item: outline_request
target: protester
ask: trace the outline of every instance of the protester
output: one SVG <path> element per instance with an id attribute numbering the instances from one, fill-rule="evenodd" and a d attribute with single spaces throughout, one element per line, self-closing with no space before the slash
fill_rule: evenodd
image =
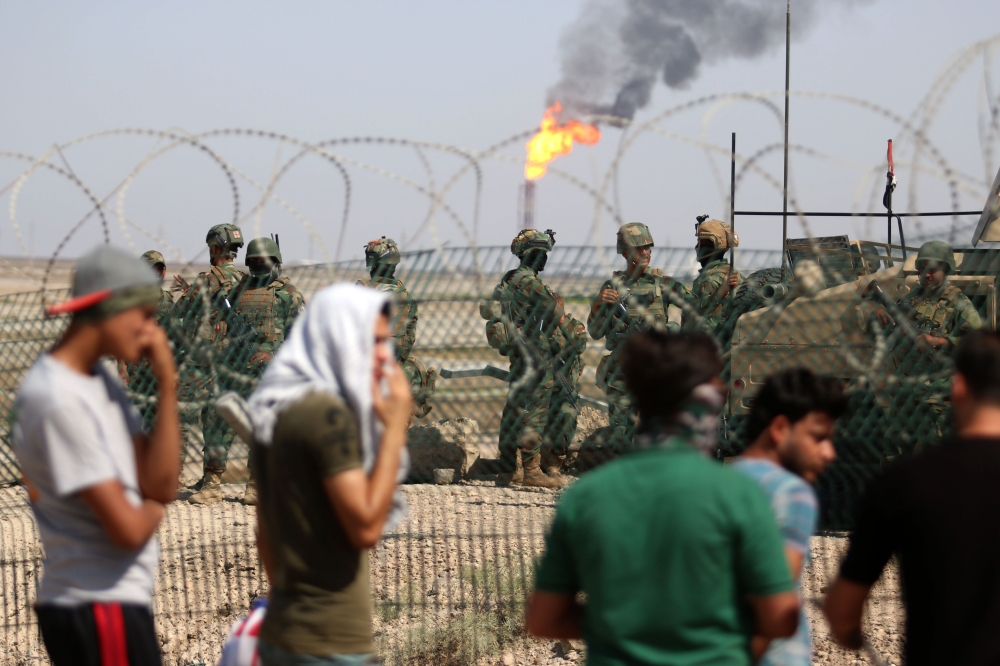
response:
<path id="1" fill-rule="evenodd" d="M 812 486 L 836 456 L 832 438 L 835 420 L 845 411 L 846 401 L 840 381 L 831 377 L 817 376 L 806 368 L 792 368 L 771 375 L 756 394 L 746 428 L 746 437 L 751 443 L 733 467 L 758 483 L 768 498 L 784 541 L 785 553 L 793 577 L 799 589 L 801 603 L 800 575 L 810 556 L 810 540 L 817 522 L 818 503 Z M 808 666 L 811 662 L 811 645 L 808 621 L 802 609 L 798 629 L 792 637 L 771 642 L 760 636 L 754 642 L 754 655 L 763 655 L 758 664 L 762 666 Z"/>
<path id="2" fill-rule="evenodd" d="M 790 636 L 797 629 L 798 603 L 773 515 L 761 490 L 751 480 L 707 457 L 701 449 L 716 436 L 725 389 L 718 376 L 721 364 L 713 341 L 705 335 L 676 335 L 650 330 L 630 336 L 625 345 L 622 367 L 628 389 L 640 413 L 634 450 L 577 481 L 561 498 L 527 609 L 528 632 L 547 638 L 585 638 L 589 665 L 699 663 L 752 664 L 751 637 L 755 633 L 771 638 Z"/>
<path id="3" fill-rule="evenodd" d="M 1000 549 L 1000 522 L 993 520 L 989 509 L 996 505 L 996 484 L 1000 474 L 1000 334 L 977 330 L 964 336 L 958 345 L 950 390 L 956 436 L 952 442 L 892 467 L 872 485 L 859 505 L 846 559 L 823 605 L 834 637 L 843 646 L 857 650 L 863 643 L 861 626 L 865 601 L 890 557 L 897 555 L 906 610 L 906 640 L 904 662 L 910 666 L 929 664 L 996 664 L 1000 659 L 1000 578 L 997 574 L 997 560 Z"/>
<path id="4" fill-rule="evenodd" d="M 21 386 L 14 405 L 13 442 L 45 551 L 44 572 L 37 594 L 36 611 L 43 640 L 53 665 L 160 664 L 161 659 L 150 608 L 159 553 L 154 533 L 164 514 L 164 505 L 174 499 L 179 471 L 179 430 L 176 399 L 177 373 L 166 335 L 153 320 L 160 297 L 159 279 L 145 261 L 106 245 L 80 259 L 73 280 L 71 299 L 49 309 L 48 314 L 72 313 L 70 324 L 55 347 L 36 361 Z M 129 401 L 112 364 L 109 370 L 101 360 L 107 357 L 133 365 L 146 358 L 157 385 L 158 412 L 151 434 L 144 435 L 141 416 Z"/>
<path id="5" fill-rule="evenodd" d="M 353 664 L 376 663 L 372 641 L 372 604 L 368 552 L 379 540 L 385 527 L 399 519 L 403 508 L 395 489 L 409 469 L 405 438 L 413 401 L 408 381 L 396 359 L 391 343 L 391 302 L 388 294 L 354 285 L 337 285 L 320 292 L 310 303 L 267 369 L 248 406 L 254 430 L 253 464 L 259 483 L 258 544 L 271 586 L 269 602 L 258 645 L 261 664 Z"/>

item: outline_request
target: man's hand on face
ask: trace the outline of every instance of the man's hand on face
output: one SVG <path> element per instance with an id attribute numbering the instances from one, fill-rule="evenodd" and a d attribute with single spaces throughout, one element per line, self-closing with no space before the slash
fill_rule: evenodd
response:
<path id="1" fill-rule="evenodd" d="M 149 320 L 143 333 L 142 356 L 149 360 L 151 371 L 161 387 L 175 385 L 177 380 L 177 373 L 174 355 L 167 336 L 164 330 L 152 320 Z"/>
<path id="2" fill-rule="evenodd" d="M 387 430 L 396 428 L 405 430 L 409 422 L 413 406 L 413 398 L 410 384 L 400 364 L 393 357 L 380 366 L 376 367 L 373 378 L 373 406 L 376 416 L 383 424 Z M 383 378 L 388 388 L 387 396 L 382 394 L 382 382 Z"/>

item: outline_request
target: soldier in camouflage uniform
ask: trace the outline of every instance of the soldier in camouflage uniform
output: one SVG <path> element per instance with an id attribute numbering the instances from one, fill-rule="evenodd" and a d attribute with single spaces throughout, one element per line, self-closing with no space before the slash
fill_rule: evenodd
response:
<path id="1" fill-rule="evenodd" d="M 148 361 L 144 359 L 135 365 L 126 365 L 122 362 L 119 366 L 119 374 L 125 382 L 131 392 L 142 398 L 136 402 L 145 423 L 147 430 L 151 430 L 154 424 L 156 409 L 153 400 L 157 394 L 155 390 L 155 380 L 151 372 Z M 171 318 L 173 303 L 170 292 L 161 288 L 161 294 L 154 317 L 157 324 L 166 331 L 172 342 L 176 343 L 172 335 L 172 323 Z M 164 258 L 160 252 L 151 250 L 142 254 L 140 258 L 149 263 L 160 278 L 162 284 L 166 274 L 166 266 Z"/>
<path id="2" fill-rule="evenodd" d="M 593 300 L 586 328 L 594 340 L 604 339 L 609 354 L 603 357 L 597 368 L 597 384 L 603 388 L 608 402 L 610 424 L 613 430 L 613 447 L 623 449 L 630 446 L 638 416 L 628 397 L 623 376 L 620 371 L 620 357 L 625 339 L 632 331 L 652 327 L 674 332 L 679 328 L 668 320 L 669 305 L 686 306 L 691 300 L 691 294 L 684 285 L 667 276 L 663 276 L 658 269 L 648 269 L 654 242 L 647 226 L 640 223 L 628 223 L 619 228 L 617 239 L 617 250 L 628 262 L 626 270 L 614 272 L 611 278 L 603 283 L 597 297 Z"/>
<path id="3" fill-rule="evenodd" d="M 564 311 L 558 326 L 552 335 L 550 348 L 555 371 L 563 373 L 566 383 L 556 381 L 553 387 L 544 437 L 546 445 L 542 449 L 542 466 L 548 475 L 558 478 L 561 474 L 561 467 L 576 431 L 580 408 L 579 400 L 580 380 L 584 366 L 583 354 L 586 349 L 587 333 L 584 324 Z M 556 297 L 559 307 L 564 309 L 563 300 L 557 293 Z"/>
<path id="4" fill-rule="evenodd" d="M 569 342 L 579 338 L 569 327 L 557 295 L 543 283 L 539 275 L 554 244 L 554 232 L 528 229 L 518 233 L 511 245 L 511 252 L 520 259 L 519 267 L 506 273 L 495 288 L 491 299 L 480 302 L 480 313 L 487 321 L 486 330 L 488 343 L 510 359 L 510 382 L 501 420 L 499 445 L 500 451 L 498 485 L 518 484 L 553 488 L 562 486 L 564 481 L 558 473 L 546 474 L 542 468 L 542 450 L 544 444 L 551 468 L 558 468 L 563 451 L 552 451 L 551 427 L 549 416 L 555 386 L 570 383 L 565 374 L 575 361 L 572 355 L 573 345 L 558 343 L 556 336 L 557 329 Z M 573 395 L 572 386 L 567 394 Z"/>
<path id="5" fill-rule="evenodd" d="M 206 242 L 210 251 L 211 269 L 200 274 L 174 305 L 173 318 L 179 320 L 183 338 L 178 357 L 182 369 L 180 392 L 182 403 L 193 406 L 183 416 L 181 425 L 184 449 L 193 437 L 192 426 L 200 426 L 203 437 L 204 466 L 202 479 L 193 487 L 197 492 L 187 499 L 193 503 L 206 503 L 221 500 L 220 479 L 225 470 L 225 458 L 235 436 L 213 407 L 212 399 L 223 387 L 214 386 L 218 377 L 217 366 L 227 347 L 226 332 L 228 326 L 221 315 L 221 302 L 242 280 L 244 273 L 235 268 L 233 261 L 244 242 L 241 229 L 233 224 L 214 225 L 208 232 Z M 216 461 L 221 458 L 221 468 Z"/>
<path id="6" fill-rule="evenodd" d="M 722 325 L 726 320 L 731 306 L 730 291 L 739 287 L 743 280 L 742 276 L 736 270 L 732 269 L 725 257 L 726 251 L 739 245 L 738 237 L 731 230 L 730 226 L 718 220 L 700 221 L 696 226 L 697 243 L 696 247 L 698 259 L 702 267 L 691 288 L 693 312 L 685 312 L 682 321 L 682 330 L 694 332 L 709 332 L 718 336 Z"/>
<path id="7" fill-rule="evenodd" d="M 161 289 L 161 296 L 157 308 L 155 319 L 158 325 L 165 328 L 169 322 L 173 309 L 173 301 L 169 291 L 165 289 Z M 151 250 L 142 254 L 141 258 L 147 261 L 158 274 L 162 283 L 166 275 L 166 264 L 163 256 L 159 251 Z"/>
<path id="8" fill-rule="evenodd" d="M 962 336 L 983 326 L 980 316 L 970 300 L 958 287 L 949 284 L 948 275 L 957 269 L 952 247 L 941 241 L 930 241 L 922 244 L 915 262 L 919 275 L 919 284 L 897 302 L 897 316 L 906 316 L 910 320 L 908 326 L 898 326 L 883 306 L 876 309 L 869 320 L 869 329 L 875 329 L 875 319 L 881 327 L 902 329 L 893 332 L 889 340 L 891 351 L 890 361 L 897 376 L 918 382 L 905 384 L 893 393 L 890 409 L 904 432 L 915 432 L 915 443 L 918 447 L 928 439 L 939 439 L 942 434 L 943 415 L 950 403 L 950 369 L 948 358 Z"/>
<path id="9" fill-rule="evenodd" d="M 433 409 L 429 402 L 435 389 L 437 373 L 434 368 L 427 369 L 419 359 L 410 355 L 415 341 L 418 316 L 416 301 L 412 298 L 401 280 L 393 276 L 400 261 L 400 254 L 396 241 L 383 236 L 365 244 L 366 265 L 370 273 L 370 278 L 359 280 L 357 284 L 389 293 L 393 297 L 396 309 L 392 333 L 395 343 L 396 356 L 408 378 L 414 398 L 413 417 L 420 418 L 425 416 Z"/>
<path id="10" fill-rule="evenodd" d="M 253 333 L 249 341 L 253 346 L 254 352 L 247 361 L 246 372 L 252 377 L 259 377 L 287 336 L 294 322 L 303 309 L 305 300 L 287 275 L 281 272 L 282 257 L 277 243 L 269 237 L 253 239 L 247 246 L 244 263 L 250 271 L 228 295 L 234 315 L 231 319 L 238 317 Z M 257 505 L 256 483 L 252 474 L 246 486 L 243 501 L 246 505 Z M 220 448 L 213 452 L 212 466 L 216 469 L 225 469 L 228 450 Z M 237 327 L 231 320 L 226 333 L 233 337 Z"/>

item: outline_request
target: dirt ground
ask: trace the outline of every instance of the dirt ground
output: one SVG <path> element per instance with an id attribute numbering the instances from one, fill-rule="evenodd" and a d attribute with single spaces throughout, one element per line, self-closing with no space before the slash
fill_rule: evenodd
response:
<path id="1" fill-rule="evenodd" d="M 410 485 L 401 489 L 410 513 L 372 553 L 373 590 L 377 609 L 374 627 L 376 644 L 388 663 L 481 664 L 563 664 L 585 660 L 578 644 L 526 640 L 521 629 L 524 593 L 530 588 L 532 561 L 542 550 L 544 533 L 558 499 L 557 491 L 496 487 L 483 480 L 446 486 Z M 205 507 L 174 502 L 159 535 L 162 552 L 155 602 L 158 632 L 167 665 L 211 664 L 217 661 L 227 629 L 266 588 L 256 556 L 253 511 L 239 503 L 241 485 L 226 485 L 227 501 Z M 3 628 L 0 632 L 0 665 L 45 663 L 30 605 L 39 571 L 37 532 L 21 488 L 0 489 L 0 579 L 3 583 Z M 896 568 L 890 568 L 877 587 L 868 614 L 868 635 L 887 663 L 900 664 L 902 617 Z M 803 591 L 808 600 L 819 599 L 847 545 L 844 536 L 832 535 L 813 538 L 813 560 L 804 574 Z M 806 603 L 814 638 L 814 663 L 844 665 L 868 662 L 864 656 L 843 651 L 832 644 L 814 603 Z"/>

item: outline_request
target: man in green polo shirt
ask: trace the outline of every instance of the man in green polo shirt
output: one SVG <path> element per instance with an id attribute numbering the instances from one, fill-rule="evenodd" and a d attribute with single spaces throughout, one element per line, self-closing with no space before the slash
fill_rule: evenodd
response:
<path id="1" fill-rule="evenodd" d="M 752 480 L 717 463 L 704 453 L 715 440 L 724 387 L 717 377 L 721 365 L 713 342 L 706 335 L 673 335 L 649 329 L 627 339 L 622 366 L 626 384 L 641 414 L 633 452 L 583 477 L 561 499 L 536 576 L 536 588 L 528 604 L 528 632 L 547 638 L 585 638 L 590 666 L 617 666 L 627 664 L 721 664 L 752 665 L 751 638 L 756 633 L 775 638 L 791 636 L 797 627 L 798 603 L 775 520 L 763 492 Z M 586 593 L 586 604 L 576 601 L 579 592 Z"/>

